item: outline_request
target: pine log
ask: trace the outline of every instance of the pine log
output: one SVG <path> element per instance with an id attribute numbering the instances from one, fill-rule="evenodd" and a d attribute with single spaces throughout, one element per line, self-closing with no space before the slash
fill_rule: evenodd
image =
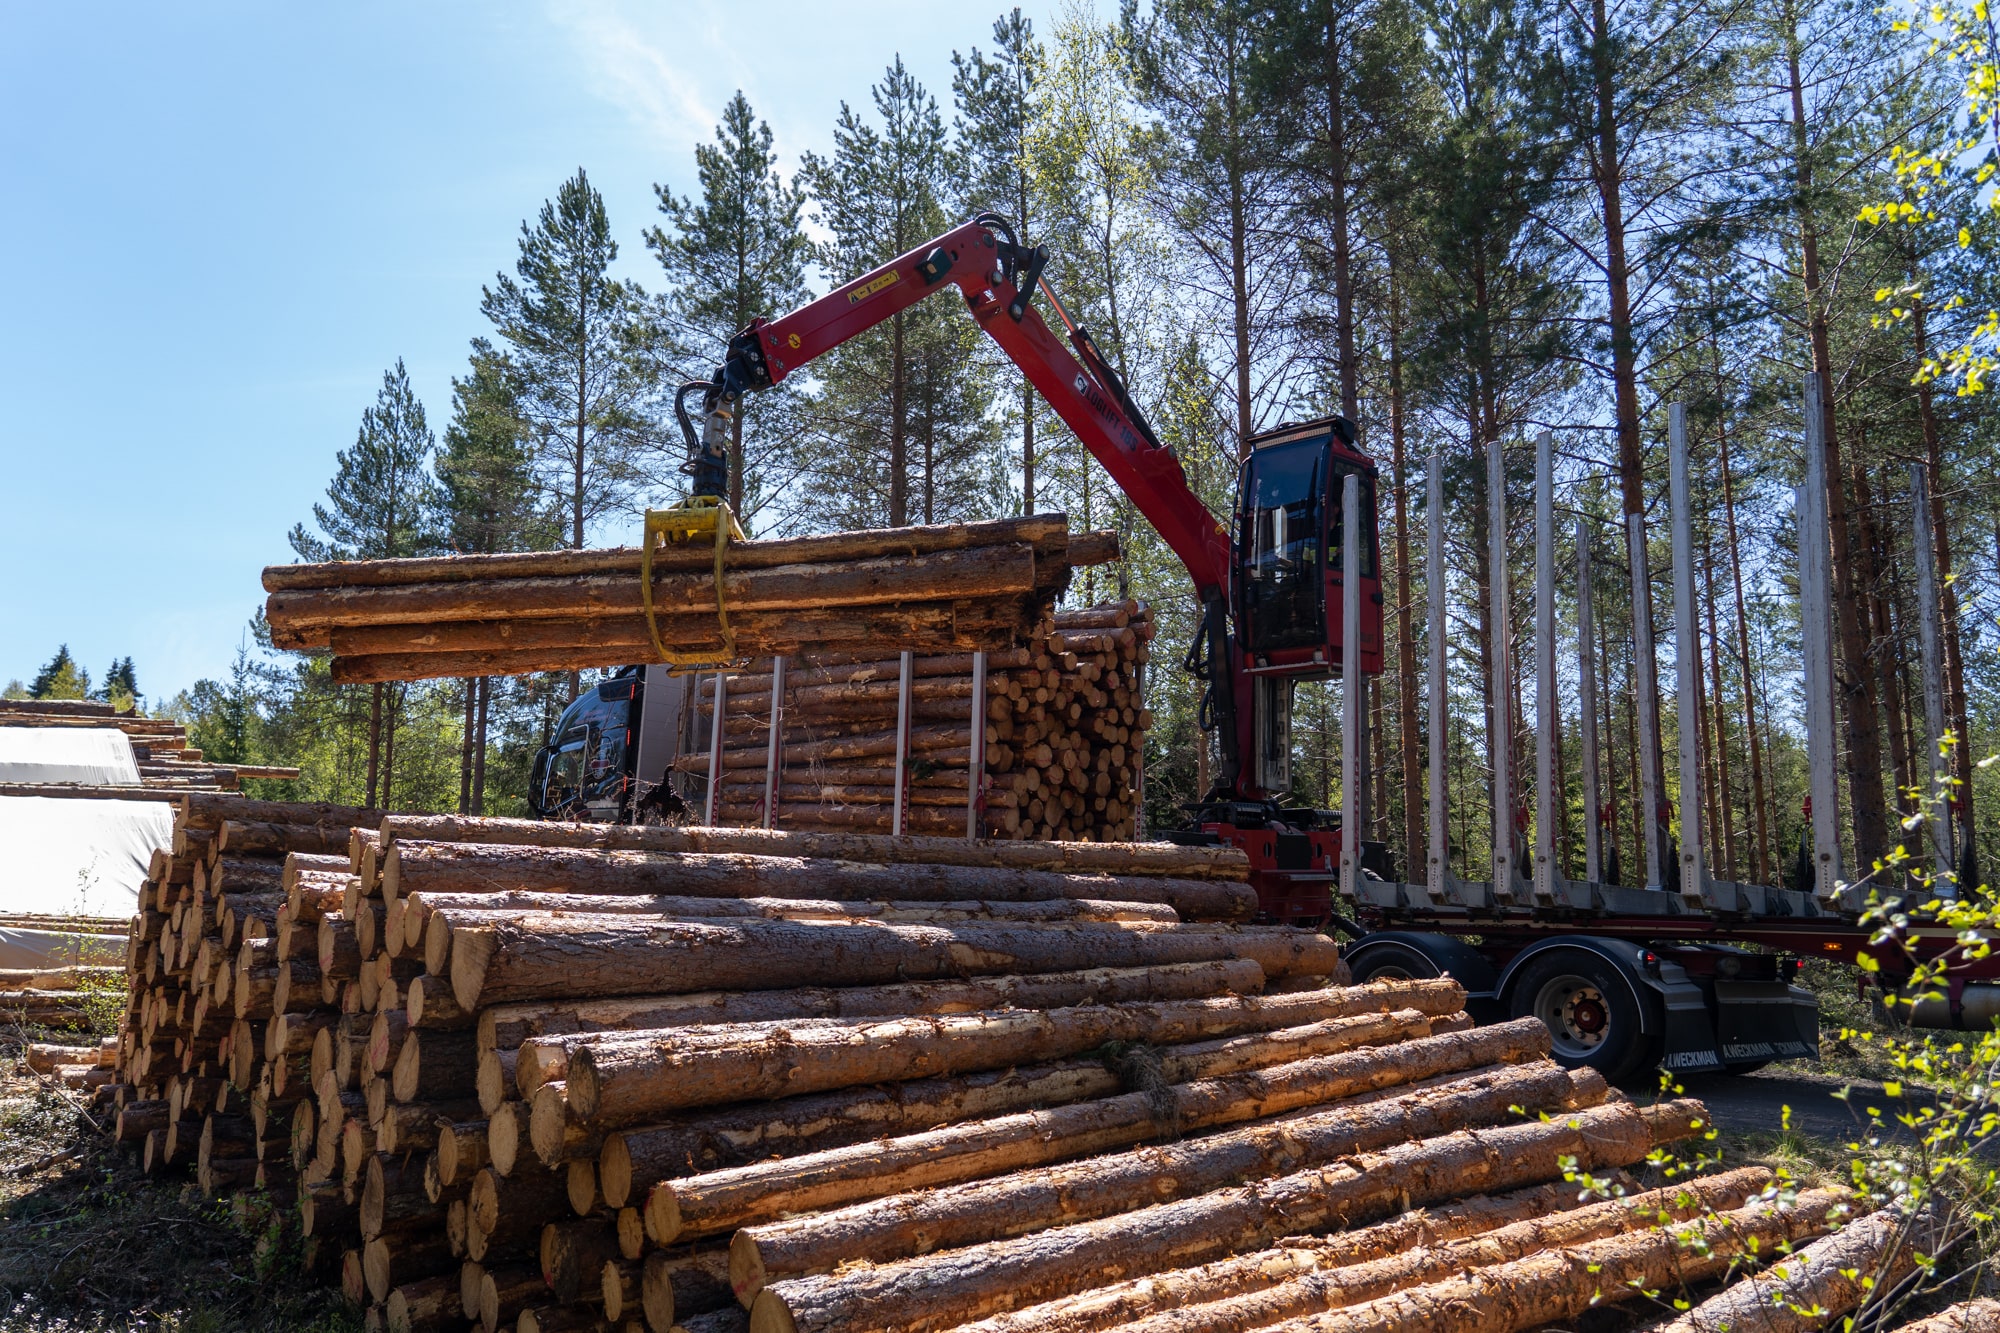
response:
<path id="1" fill-rule="evenodd" d="M 1249 874 L 1245 853 L 1230 847 L 1186 847 L 1165 843 L 1096 844 L 1031 842 L 969 843 L 961 838 L 880 838 L 844 834 L 798 833 L 779 830 L 571 823 L 457 815 L 392 815 L 378 818 L 382 840 L 392 843 L 405 840 L 686 853 L 722 853 L 869 863 L 1030 870 L 1075 874 L 1106 874 L 1243 881 Z"/>
<path id="2" fill-rule="evenodd" d="M 400 1102 L 435 1101 L 469 1099 L 474 1094 L 478 1059 L 472 1031 L 421 1032 L 410 1030 L 395 1063 L 391 1081 L 391 1094 Z"/>
<path id="3" fill-rule="evenodd" d="M 519 1313 L 533 1302 L 546 1300 L 548 1293 L 537 1265 L 510 1265 L 503 1267 L 487 1267 L 481 1276 L 478 1315 L 482 1327 L 489 1333 L 505 1328 L 512 1328 Z"/>
<path id="4" fill-rule="evenodd" d="M 1451 1133 L 1249 1185 L 1226 1188 L 1093 1221 L 930 1256 L 765 1285 L 757 1257 L 761 1228 L 741 1231 L 732 1242 L 732 1287 L 751 1306 L 753 1331 L 874 1333 L 892 1328 L 923 1333 L 1068 1295 L 1106 1282 L 1205 1262 L 1291 1234 L 1354 1225 L 1411 1207 L 1560 1177 L 1568 1156 L 1579 1170 L 1623 1166 L 1643 1159 L 1658 1142 L 1686 1136 L 1705 1115 L 1697 1102 L 1681 1101 L 1643 1110 L 1626 1104 L 1605 1105 L 1551 1121 Z"/>
<path id="5" fill-rule="evenodd" d="M 1414 1011 L 1339 1021 L 1352 1045 L 1378 1048 L 1343 1056 L 1329 1055 L 1220 1078 L 1160 1087 L 835 1150 L 659 1183 L 647 1197 L 647 1234 L 659 1244 L 882 1196 L 958 1183 L 1122 1148 L 1160 1134 L 1231 1124 L 1334 1101 L 1382 1086 L 1386 1078 L 1402 1081 L 1504 1061 L 1519 1062 L 1547 1054 L 1547 1029 L 1532 1020 L 1445 1038 L 1425 1038 L 1426 1020 Z"/>
<path id="6" fill-rule="evenodd" d="M 673 1029 L 598 1037 L 570 1054 L 568 1103 L 576 1119 L 614 1126 L 635 1123 L 645 1115 L 742 1099 L 785 1096 L 887 1080 L 906 1080 L 1062 1057 L 1113 1041 L 1167 1043 L 1274 1029 L 1374 1010 L 1383 992 L 1358 988 L 1273 997 L 1245 997 L 933 1016 L 896 1020 L 808 1020 L 792 1026 L 750 1025 L 692 1033 Z"/>
<path id="7" fill-rule="evenodd" d="M 1070 1299 L 1100 1309 L 1122 1304 L 1128 1313 L 1118 1326 L 1126 1333 L 1237 1333 L 1357 1304 L 1462 1273 L 1653 1226 L 1662 1226 L 1740 1207 L 1770 1184 L 1773 1175 L 1762 1167 L 1749 1168 L 1516 1222 L 1441 1245 L 1351 1262 L 1340 1237 L 1237 1257 L 1148 1279 L 1143 1306 L 1131 1299 L 1131 1284 L 1121 1284 L 1123 1300 L 1105 1300 L 1101 1291 Z M 1080 1333 L 1082 1326 L 1072 1320 L 1057 1325 L 1067 1333 Z M 1031 1310 L 1007 1318 L 1026 1320 L 1036 1313 Z M 1037 1327 L 1054 1330 L 1046 1319 Z"/>
<path id="8" fill-rule="evenodd" d="M 1607 1086 L 1592 1071 L 1570 1072 L 1545 1061 L 1516 1068 L 1472 1073 L 1441 1087 L 1351 1107 L 1338 1105 L 1277 1124 L 1253 1124 L 1193 1140 L 1035 1168 L 922 1193 L 889 1196 L 808 1217 L 748 1226 L 731 1244 L 739 1293 L 781 1278 L 823 1272 L 856 1258 L 880 1264 L 931 1250 L 983 1244 L 1126 1212 L 1138 1201 L 1165 1203 L 1247 1180 L 1262 1179 L 1453 1131 L 1507 1123 L 1521 1114 L 1591 1106 L 1603 1099 Z"/>
<path id="9" fill-rule="evenodd" d="M 393 1158 L 383 1153 L 373 1153 L 368 1158 L 363 1171 L 359 1219 L 363 1240 L 372 1239 L 392 1228 L 400 1229 L 421 1220 L 441 1216 L 441 1211 L 427 1197 L 424 1188 L 422 1163 L 418 1160 Z"/>
<path id="10" fill-rule="evenodd" d="M 321 856 L 345 853 L 348 841 L 348 830 L 342 827 L 323 825 L 301 825 L 284 822 L 224 819 L 214 844 L 220 853 L 233 856 L 282 856 L 293 853 Z"/>
<path id="11" fill-rule="evenodd" d="M 1761 1199 L 1741 1209 L 1662 1228 L 1647 1228 L 1509 1262 L 1386 1296 L 1355 1307 L 1289 1321 L 1275 1327 L 1287 1333 L 1510 1333 L 1575 1318 L 1595 1306 L 1634 1300 L 1653 1290 L 1680 1288 L 1721 1276 L 1749 1257 L 1769 1253 L 1818 1234 L 1846 1207 L 1842 1193 L 1822 1190 L 1803 1193 L 1790 1208 Z"/>
<path id="12" fill-rule="evenodd" d="M 441 1182 L 448 1187 L 469 1182 L 474 1173 L 491 1162 L 487 1144 L 487 1122 L 482 1119 L 443 1122 L 439 1127 L 436 1146 Z"/>
<path id="13" fill-rule="evenodd" d="M 1242 885 L 1151 876 L 1109 875 L 958 865 L 929 866 L 720 852 L 674 852 L 397 841 L 384 858 L 381 887 L 387 902 L 411 892 L 486 894 L 503 891 L 708 897 L 713 898 L 795 897 L 808 885 L 815 895 L 865 901 L 1031 901 L 1069 898 L 1168 904 L 1190 920 L 1237 920 L 1254 911 L 1254 896 Z"/>
<path id="14" fill-rule="evenodd" d="M 1157 965 L 1245 957 L 1255 960 L 1269 978 L 1328 974 L 1339 964 L 1339 949 L 1329 937 L 1287 927 L 1193 926 L 1060 931 L 992 925 L 938 926 L 751 921 L 658 923 L 589 918 L 581 925 L 543 916 L 530 923 L 494 922 L 451 932 L 451 980 L 457 1003 L 466 1010 L 526 999 L 765 988 L 771 977 L 770 959 L 783 958 L 787 978 L 803 985 L 872 985 L 905 980 Z"/>
<path id="15" fill-rule="evenodd" d="M 411 1233 L 374 1237 L 362 1246 L 362 1263 L 364 1279 L 369 1296 L 377 1302 L 387 1302 L 396 1287 L 424 1280 L 446 1281 L 443 1274 L 454 1266 L 447 1236 L 440 1230 L 427 1233 Z M 449 1276 L 451 1298 L 456 1298 L 457 1277 L 455 1271 Z"/>
<path id="16" fill-rule="evenodd" d="M 1253 995 L 1265 987 L 1261 968 L 1246 958 L 1190 964 L 899 984 L 870 987 L 698 992 L 693 994 L 536 1002 L 490 1007 L 478 1016 L 478 1040 L 481 1050 L 511 1049 L 532 1038 L 584 1032 L 797 1019 L 959 1013 L 1001 1008 L 1048 1009 L 1084 1004 L 1189 999 L 1225 994 Z"/>
<path id="17" fill-rule="evenodd" d="M 506 1218 L 519 1217 L 533 1222 L 533 1234 L 538 1235 L 542 1223 L 567 1206 L 566 1173 L 549 1169 L 528 1157 L 516 1163 L 512 1174 L 503 1179 L 490 1165 L 475 1174 L 468 1197 L 470 1221 L 491 1232 Z"/>
<path id="18" fill-rule="evenodd" d="M 654 1250 L 645 1256 L 641 1280 L 641 1303 L 648 1329 L 665 1330 L 690 1317 L 732 1307 L 735 1303 L 729 1283 L 727 1250 L 717 1249 L 677 1255 L 665 1250 Z"/>
<path id="19" fill-rule="evenodd" d="M 1661 1327 L 1661 1333 L 1800 1333 L 1820 1329 L 1856 1309 L 1872 1296 L 1879 1299 L 1916 1266 L 1921 1240 L 1928 1240 L 1925 1216 L 1891 1206 L 1863 1216 L 1792 1254 L 1776 1258 L 1764 1272 L 1750 1275 Z"/>
<path id="20" fill-rule="evenodd" d="M 427 1330 L 464 1322 L 466 1317 L 462 1300 L 459 1274 L 452 1272 L 398 1286 L 388 1294 L 385 1312 L 389 1333 L 423 1333 Z"/>
<path id="21" fill-rule="evenodd" d="M 373 658 L 415 662 L 421 670 L 425 658 L 512 657 L 562 660 L 585 651 L 619 650 L 626 657 L 652 658 L 652 633 L 642 613 L 626 614 L 406 621 L 348 627 L 307 626 L 281 635 L 298 643 L 329 647 L 343 659 Z M 946 600 L 924 597 L 898 606 L 844 604 L 819 608 L 771 608 L 730 614 L 731 628 L 743 643 L 767 652 L 818 641 L 867 642 L 879 635 L 923 642 L 955 639 L 960 617 Z M 720 628 L 712 606 L 704 612 L 659 612 L 661 640 L 682 649 L 697 645 L 721 647 Z"/>
<path id="22" fill-rule="evenodd" d="M 863 606 L 1001 596 L 1032 591 L 1035 582 L 1034 553 L 1024 542 L 967 550 L 759 568 L 726 568 L 719 591 L 712 570 L 654 575 L 652 601 L 659 615 L 713 619 L 719 592 L 735 617 L 761 611 Z M 274 632 L 293 633 L 319 628 L 471 621 L 507 622 L 533 618 L 643 617 L 641 584 L 634 574 L 492 578 L 467 581 L 286 590 L 269 595 L 265 611 Z"/>
<path id="23" fill-rule="evenodd" d="M 2000 1333 L 2000 1300 L 1988 1298 L 1976 1298 L 1951 1307 L 1938 1313 L 1902 1326 L 1896 1333 Z"/>
<path id="24" fill-rule="evenodd" d="M 458 1005 L 447 976 L 426 975 L 412 978 L 405 995 L 406 1016 L 410 1025 L 423 1029 L 450 1030 L 471 1027 L 476 1023 L 476 1013 L 463 1009 Z"/>
<path id="25" fill-rule="evenodd" d="M 343 587 L 391 587 L 410 583 L 471 582 L 505 578 L 638 575 L 642 553 L 636 546 L 544 552 L 465 555 L 269 566 L 262 573 L 266 592 Z M 1052 551 L 1066 551 L 1070 542 L 1088 536 L 1087 550 L 1102 542 L 1100 534 L 1068 534 L 1065 515 L 1049 514 L 967 523 L 850 531 L 803 538 L 730 543 L 724 555 L 730 569 L 760 569 L 877 557 L 892 554 L 911 556 L 1021 542 Z M 712 570 L 712 550 L 686 545 L 655 550 L 654 566 L 657 571 L 699 573 Z"/>

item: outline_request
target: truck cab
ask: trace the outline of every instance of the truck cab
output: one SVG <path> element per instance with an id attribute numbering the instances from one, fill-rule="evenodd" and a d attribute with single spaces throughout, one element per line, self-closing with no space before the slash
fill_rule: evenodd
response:
<path id="1" fill-rule="evenodd" d="M 673 763 L 680 753 L 688 720 L 689 683 L 663 666 L 628 666 L 581 694 L 563 713 L 546 744 L 536 752 L 529 781 L 528 804 L 538 818 L 593 822 L 657 822 L 684 809 L 669 780 Z"/>

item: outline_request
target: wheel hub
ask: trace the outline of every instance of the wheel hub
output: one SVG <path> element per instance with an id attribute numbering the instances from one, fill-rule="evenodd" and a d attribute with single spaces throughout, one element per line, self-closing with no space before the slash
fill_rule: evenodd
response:
<path id="1" fill-rule="evenodd" d="M 1603 1045 L 1609 1035 L 1610 1009 L 1600 990 L 1584 977 L 1562 976 L 1546 982 L 1537 999 L 1536 1011 L 1550 1029 L 1558 1052 L 1575 1058 L 1587 1056 Z"/>

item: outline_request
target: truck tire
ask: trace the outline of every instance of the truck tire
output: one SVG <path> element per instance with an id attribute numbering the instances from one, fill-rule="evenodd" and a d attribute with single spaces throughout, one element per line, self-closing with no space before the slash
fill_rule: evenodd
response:
<path id="1" fill-rule="evenodd" d="M 1510 1018 L 1537 1017 L 1549 1027 L 1553 1040 L 1552 1058 L 1566 1067 L 1590 1066 L 1615 1083 L 1658 1061 L 1655 1041 L 1642 1032 L 1642 1017 L 1630 983 L 1609 960 L 1582 949 L 1557 949 L 1534 958 L 1511 980 L 1506 1003 Z"/>
<path id="2" fill-rule="evenodd" d="M 1376 980 L 1427 979 L 1443 975 L 1437 963 L 1418 949 L 1408 944 L 1393 940 L 1371 942 L 1366 948 L 1361 959 L 1352 967 L 1354 984 L 1360 984 Z"/>

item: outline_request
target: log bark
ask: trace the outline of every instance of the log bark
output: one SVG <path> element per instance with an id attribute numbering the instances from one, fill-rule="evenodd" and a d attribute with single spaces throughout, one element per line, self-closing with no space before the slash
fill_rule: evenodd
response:
<path id="1" fill-rule="evenodd" d="M 1000 868 L 1078 874 L 1101 874 L 1243 881 L 1248 875 L 1248 859 L 1239 849 L 1225 847 L 1184 847 L 1162 843 L 1090 844 L 1042 842 L 968 842 L 961 838 L 892 838 L 832 833 L 797 833 L 778 830 L 567 823 L 493 817 L 400 814 L 377 818 L 384 843 L 408 840 L 667 852 L 727 853 L 883 864 Z"/>
<path id="2" fill-rule="evenodd" d="M 256 820 L 224 819 L 214 845 L 221 854 L 236 856 L 283 856 L 289 853 L 300 853 L 314 856 L 345 855 L 348 841 L 348 830 L 337 826 L 316 824 L 306 825 Z"/>
<path id="3" fill-rule="evenodd" d="M 362 1248 L 363 1275 L 369 1296 L 376 1302 L 387 1302 L 398 1286 L 413 1285 L 420 1280 L 433 1278 L 452 1266 L 452 1257 L 446 1237 L 441 1230 L 427 1234 L 407 1234 L 393 1237 L 379 1236 L 366 1242 Z M 457 1278 L 454 1272 L 450 1277 L 449 1296 L 456 1297 Z M 425 1293 L 424 1300 L 436 1299 Z M 445 1281 L 440 1275 L 434 1280 Z"/>
<path id="4" fill-rule="evenodd" d="M 1074 1054 L 1112 1041 L 1168 1043 L 1260 1031 L 1351 1015 L 1358 1005 L 1351 991 L 1330 990 L 1290 996 L 1251 997 L 920 1017 L 897 1020 L 810 1020 L 789 1030 L 775 1025 L 748 1025 L 700 1034 L 670 1030 L 604 1038 L 571 1053 L 568 1104 L 578 1120 L 616 1127 L 656 1113 L 750 1098 L 796 1095 L 865 1083 L 964 1073 Z"/>
<path id="5" fill-rule="evenodd" d="M 575 1302 L 589 1290 L 595 1292 L 604 1264 L 620 1259 L 620 1249 L 614 1221 L 608 1216 L 546 1223 L 541 1230 L 539 1251 L 543 1279 L 557 1299 L 565 1303 Z"/>
<path id="6" fill-rule="evenodd" d="M 410 1030 L 396 1061 L 390 1083 L 391 1095 L 403 1103 L 471 1099 L 475 1092 L 478 1057 L 471 1030 L 421 1032 Z"/>
<path id="7" fill-rule="evenodd" d="M 446 1187 L 469 1182 L 474 1173 L 491 1162 L 487 1134 L 488 1123 L 482 1119 L 445 1123 L 439 1127 L 437 1146 L 440 1179 Z"/>
<path id="8" fill-rule="evenodd" d="M 1326 936 L 1286 927 L 1208 927 L 1050 931 L 1027 927 L 972 925 L 957 927 L 745 921 L 658 924 L 591 919 L 589 925 L 571 925 L 558 918 L 536 918 L 533 923 L 498 922 L 452 932 L 450 969 L 455 999 L 465 1011 L 525 999 L 767 988 L 773 959 L 784 958 L 787 979 L 806 985 L 873 985 L 905 980 L 1048 972 L 1251 958 L 1271 977 L 1330 974 L 1339 964 L 1339 948 Z"/>
<path id="9" fill-rule="evenodd" d="M 1688 1123 L 1706 1118 L 1697 1102 L 1676 1102 L 1645 1110 L 1610 1104 L 1547 1122 L 1459 1132 L 1249 1185 L 1227 1188 L 1090 1222 L 960 1250 L 764 1286 L 757 1257 L 760 1229 L 744 1230 L 732 1243 L 732 1286 L 752 1307 L 752 1330 L 865 1333 L 892 1328 L 922 1333 L 1081 1291 L 1104 1282 L 1205 1262 L 1291 1234 L 1354 1225 L 1397 1211 L 1478 1192 L 1517 1187 L 1561 1176 L 1567 1156 L 1583 1169 L 1623 1166 L 1643 1159 L 1658 1141 L 1697 1132 Z"/>
<path id="10" fill-rule="evenodd" d="M 571 616 L 531 616 L 518 619 L 458 619 L 299 629 L 292 636 L 308 642 L 323 638 L 339 657 L 414 659 L 508 655 L 566 657 L 585 651 L 620 650 L 641 658 L 653 657 L 651 632 L 643 616 L 633 613 Z M 766 609 L 731 613 L 730 623 L 740 642 L 761 648 L 790 643 L 885 641 L 934 641 L 953 638 L 959 621 L 949 601 L 926 597 L 897 606 Z M 704 612 L 659 612 L 661 640 L 680 648 L 697 643 L 722 647 L 719 625 L 712 605 Z"/>
<path id="11" fill-rule="evenodd" d="M 1524 1220 L 1443 1244 L 1357 1263 L 1343 1262 L 1345 1246 L 1307 1242 L 1152 1277 L 1142 1309 L 1130 1298 L 1117 1303 L 1132 1311 L 1119 1326 L 1126 1333 L 1235 1333 L 1355 1305 L 1465 1272 L 1515 1261 L 1529 1255 L 1741 1207 L 1773 1180 L 1769 1170 L 1754 1167 Z M 1069 1320 L 1055 1326 L 1072 1333 L 1083 1327 Z M 1096 1310 L 1115 1302 L 1095 1301 Z M 1033 1310 L 1012 1317 L 1025 1320 Z M 1089 1301 L 1093 1292 L 1074 1300 Z"/>
<path id="12" fill-rule="evenodd" d="M 1189 999 L 1225 994 L 1250 995 L 1264 989 L 1263 971 L 1250 959 L 1232 959 L 1192 964 L 900 984 L 871 987 L 699 992 L 685 995 L 647 996 L 499 1005 L 480 1012 L 477 1039 L 482 1050 L 511 1049 L 532 1038 L 590 1032 L 813 1018 L 860 1017 L 969 1012 L 997 1008 L 1046 1009 L 1086 1004 Z"/>
<path id="13" fill-rule="evenodd" d="M 512 1328 L 517 1315 L 531 1303 L 547 1300 L 547 1289 L 537 1265 L 510 1265 L 503 1267 L 489 1267 L 481 1274 L 478 1316 L 484 1329 L 491 1333 L 503 1328 Z"/>
<path id="14" fill-rule="evenodd" d="M 455 1271 L 400 1286 L 391 1291 L 386 1302 L 385 1316 L 390 1333 L 423 1333 L 427 1330 L 465 1321 L 465 1317 L 460 1290 L 460 1276 Z"/>
<path id="15" fill-rule="evenodd" d="M 672 895 L 711 898 L 799 897 L 807 885 L 815 896 L 867 901 L 883 900 L 940 902 L 973 899 L 1016 902 L 1074 899 L 1167 903 L 1189 920 L 1238 920 L 1254 911 L 1254 896 L 1245 885 L 1149 876 L 1093 874 L 983 866 L 843 862 L 823 857 L 758 856 L 717 852 L 672 852 L 397 841 L 383 859 L 381 887 L 385 902 L 408 893 L 488 894 L 505 891 L 573 894 Z"/>
<path id="16" fill-rule="evenodd" d="M 1951 1307 L 1939 1313 L 1903 1326 L 1897 1333 L 2000 1333 L 2000 1301 L 1989 1298 L 1976 1298 Z"/>
<path id="17" fill-rule="evenodd" d="M 423 1187 L 423 1168 L 420 1160 L 391 1158 L 385 1153 L 370 1154 L 362 1174 L 363 1186 L 361 1193 L 360 1224 L 363 1240 L 370 1240 L 390 1229 L 432 1218 L 442 1218 L 442 1212 L 427 1196 Z"/>
<path id="18" fill-rule="evenodd" d="M 1413 1010 L 1393 1015 L 1340 1020 L 1354 1046 L 1375 1048 L 1344 1055 L 1326 1055 L 1262 1070 L 1141 1091 L 746 1167 L 660 1183 L 647 1196 L 647 1234 L 657 1244 L 912 1191 L 956 1184 L 1131 1146 L 1146 1139 L 1263 1118 L 1332 1101 L 1385 1085 L 1505 1060 L 1516 1063 L 1548 1054 L 1548 1032 L 1535 1019 L 1445 1038 L 1427 1038 L 1427 1021 Z"/>
<path id="19" fill-rule="evenodd" d="M 989 1243 L 1126 1212 L 1138 1201 L 1166 1203 L 1246 1180 L 1259 1180 L 1416 1140 L 1510 1121 L 1520 1114 L 1591 1105 L 1605 1097 L 1606 1085 L 1589 1070 L 1580 1077 L 1546 1061 L 1513 1069 L 1477 1072 L 1445 1086 L 1355 1107 L 1336 1106 L 1278 1124 L 1255 1124 L 1190 1141 L 1115 1153 L 917 1194 L 897 1195 L 798 1219 L 746 1227 L 732 1241 L 732 1273 L 739 1295 L 750 1295 L 773 1280 L 824 1272 L 855 1259 L 884 1263 L 930 1251 Z"/>
<path id="20" fill-rule="evenodd" d="M 1916 1235 L 1921 1229 L 1921 1219 L 1893 1206 L 1863 1216 L 1792 1254 L 1775 1258 L 1764 1272 L 1746 1277 L 1662 1327 L 1661 1333 L 1803 1333 L 1822 1328 L 1861 1306 L 1866 1299 L 1886 1293 L 1916 1265 Z"/>

